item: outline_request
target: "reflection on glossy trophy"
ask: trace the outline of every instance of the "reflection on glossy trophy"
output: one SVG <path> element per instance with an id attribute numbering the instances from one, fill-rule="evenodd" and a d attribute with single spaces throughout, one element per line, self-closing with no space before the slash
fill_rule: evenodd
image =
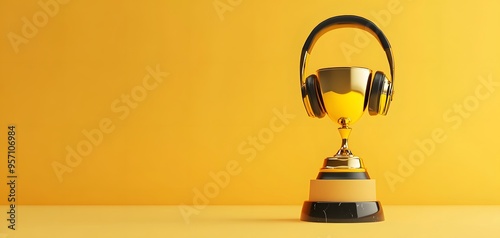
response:
<path id="1" fill-rule="evenodd" d="M 366 94 L 369 87 L 371 70 L 365 68 L 353 67 L 334 67 L 317 70 L 318 77 L 321 88 L 322 100 L 329 117 L 341 126 L 338 128 L 342 141 L 341 147 L 335 155 L 326 159 L 323 169 L 328 172 L 331 169 L 362 169 L 362 163 L 360 158 L 353 155 L 348 146 L 348 138 L 351 132 L 351 125 L 357 121 L 362 116 L 366 106 Z"/>
<path id="2" fill-rule="evenodd" d="M 321 118 L 327 115 L 334 122 L 340 124 L 338 129 L 341 139 L 340 149 L 332 156 L 325 159 L 317 178 L 310 182 L 309 200 L 305 201 L 302 209 L 301 220 L 317 222 L 371 222 L 384 220 L 384 214 L 380 203 L 376 198 L 375 180 L 371 179 L 363 164 L 362 159 L 351 152 L 348 141 L 352 125 L 363 116 L 364 111 L 368 109 L 370 115 L 386 115 L 392 99 L 394 74 L 393 59 L 389 42 L 380 29 L 375 26 L 372 22 L 362 17 L 346 15 L 333 17 L 321 22 L 311 33 L 307 39 L 302 50 L 300 65 L 300 79 L 303 102 L 309 116 Z M 374 72 L 368 68 L 356 67 L 332 67 L 320 69 L 315 74 L 305 77 L 304 73 L 306 68 L 307 59 L 315 42 L 322 34 L 340 27 L 352 27 L 364 29 L 376 37 L 384 49 L 390 66 L 391 76 L 391 81 L 380 71 Z"/>

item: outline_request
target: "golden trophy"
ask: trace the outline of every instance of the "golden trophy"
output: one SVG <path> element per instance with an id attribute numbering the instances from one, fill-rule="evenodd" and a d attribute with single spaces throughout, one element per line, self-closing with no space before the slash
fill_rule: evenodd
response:
<path id="1" fill-rule="evenodd" d="M 393 95 L 394 65 L 392 53 L 389 42 L 380 29 L 373 22 L 358 16 L 344 15 L 330 18 L 320 23 L 311 33 L 307 39 L 302 50 L 300 65 L 300 79 L 303 102 L 309 116 L 321 118 L 328 114 L 329 118 L 340 125 L 338 129 L 342 140 L 340 148 L 335 155 L 326 158 L 316 179 L 310 181 L 310 187 L 309 200 L 305 201 L 302 209 L 301 220 L 315 222 L 365 222 L 384 221 L 384 216 L 382 206 L 376 198 L 376 189 L 375 180 L 370 178 L 361 158 L 352 153 L 348 145 L 348 139 L 351 132 L 351 126 L 360 119 L 367 108 L 371 115 L 386 115 Z M 371 69 L 360 67 L 330 67 L 317 70 L 316 74 L 312 74 L 304 79 L 304 74 L 309 54 L 315 42 L 322 34 L 340 27 L 353 27 L 366 30 L 378 39 L 385 51 L 389 62 L 391 73 L 391 81 L 380 71 L 373 73 Z"/>

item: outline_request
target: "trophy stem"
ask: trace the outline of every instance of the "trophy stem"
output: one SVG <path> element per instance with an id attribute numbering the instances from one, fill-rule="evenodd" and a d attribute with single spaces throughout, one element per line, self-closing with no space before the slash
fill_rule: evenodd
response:
<path id="1" fill-rule="evenodd" d="M 349 148 L 348 147 L 348 138 L 350 134 L 352 129 L 348 125 L 350 121 L 349 118 L 341 118 L 337 121 L 342 125 L 338 128 L 340 135 L 342 139 L 342 143 L 340 148 L 338 151 L 335 156 L 338 157 L 338 156 L 342 157 L 347 156 L 351 156 L 353 155 Z"/>

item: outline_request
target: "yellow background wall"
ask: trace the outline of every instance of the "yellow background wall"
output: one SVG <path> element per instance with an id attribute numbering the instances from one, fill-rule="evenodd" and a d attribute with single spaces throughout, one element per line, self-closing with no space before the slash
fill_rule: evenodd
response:
<path id="1" fill-rule="evenodd" d="M 307 199 L 310 179 L 315 178 L 324 158 L 335 153 L 340 144 L 336 124 L 325 118 L 321 120 L 308 118 L 302 106 L 298 81 L 299 54 L 306 37 L 316 24 L 332 15 L 355 14 L 371 19 L 385 32 L 393 47 L 396 61 L 396 94 L 388 116 L 371 117 L 366 113 L 354 127 L 351 137 L 351 150 L 363 158 L 372 178 L 377 178 L 378 198 L 385 204 L 500 204 L 499 113 L 500 94 L 499 41 L 498 27 L 500 4 L 495 1 L 474 2 L 389 0 L 365 1 L 259 1 L 233 0 L 165 1 L 85 1 L 26 0 L 0 2 L 0 99 L 1 153 L 7 155 L 7 126 L 14 123 L 17 127 L 18 157 L 17 163 L 19 204 L 197 204 L 199 208 L 206 204 L 299 204 Z M 321 67 L 358 65 L 389 72 L 384 53 L 375 40 L 354 29 L 340 29 L 329 33 L 318 41 L 311 57 L 308 74 Z M 0 179 L 5 184 L 7 161 L 1 160 Z M 8 186 L 2 185 L 0 201 L 5 203 Z"/>

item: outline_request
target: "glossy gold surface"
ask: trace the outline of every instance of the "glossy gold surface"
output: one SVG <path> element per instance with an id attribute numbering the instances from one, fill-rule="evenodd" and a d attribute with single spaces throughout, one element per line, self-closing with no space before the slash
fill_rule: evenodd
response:
<path id="1" fill-rule="evenodd" d="M 338 154 L 333 157 L 329 157 L 325 159 L 323 165 L 322 169 L 360 169 L 364 168 L 362 160 L 358 157 L 353 155 L 352 154 L 347 156 L 339 155 Z"/>
<path id="2" fill-rule="evenodd" d="M 360 168 L 350 168 L 346 169 L 338 168 L 322 168 L 321 167 L 320 172 L 327 172 L 325 173 L 332 172 L 366 172 L 366 169 L 362 167 Z"/>
<path id="3" fill-rule="evenodd" d="M 356 67 L 332 67 L 330 68 L 324 68 L 317 71 L 317 74 L 320 82 L 322 95 L 325 108 L 331 120 L 338 123 L 340 118 L 347 118 L 351 124 L 356 122 L 362 115 L 367 106 L 367 102 L 365 99 L 371 78 L 371 70 L 366 68 Z"/>

